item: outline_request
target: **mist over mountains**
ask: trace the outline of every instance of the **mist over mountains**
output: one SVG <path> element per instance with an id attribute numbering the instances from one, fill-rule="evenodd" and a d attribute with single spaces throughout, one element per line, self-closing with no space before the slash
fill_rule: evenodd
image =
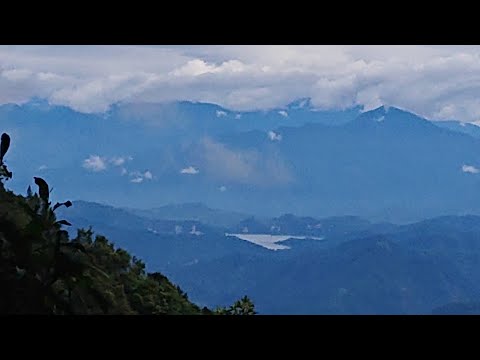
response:
<path id="1" fill-rule="evenodd" d="M 11 161 L 21 164 L 11 185 L 17 191 L 24 191 L 28 185 L 30 168 L 37 169 L 37 173 L 56 184 L 56 196 L 63 197 L 74 189 L 79 199 L 100 202 L 117 206 L 149 209 L 175 203 L 203 203 L 211 207 L 257 215 L 276 216 L 286 213 L 308 216 L 354 215 L 377 221 L 409 222 L 442 215 L 480 214 L 479 173 L 480 144 L 476 125 L 451 122 L 430 122 L 406 111 L 390 107 L 361 113 L 359 108 L 342 111 L 317 111 L 310 106 L 308 99 L 302 99 L 281 109 L 253 112 L 233 112 L 211 104 L 180 102 L 165 104 L 117 104 L 106 113 L 95 115 L 78 113 L 66 107 L 52 106 L 39 98 L 23 105 L 4 105 L 0 107 L 0 124 L 17 140 L 11 151 Z M 15 151 L 16 147 L 29 150 L 21 154 Z"/>

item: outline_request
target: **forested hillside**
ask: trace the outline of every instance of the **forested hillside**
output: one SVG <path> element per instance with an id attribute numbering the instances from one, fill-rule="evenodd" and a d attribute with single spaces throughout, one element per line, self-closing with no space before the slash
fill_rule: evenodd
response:
<path id="1" fill-rule="evenodd" d="M 10 146 L 10 137 L 4 133 L 1 138 L 0 161 L 0 314 L 151 314 L 155 315 L 170 314 L 255 314 L 254 306 L 246 296 L 228 308 L 223 308 L 212 311 L 206 308 L 202 309 L 191 302 L 183 291 L 158 272 L 150 273 L 146 272 L 144 263 L 121 248 L 116 248 L 106 237 L 99 235 L 94 236 L 92 229 L 79 229 L 76 238 L 71 239 L 64 227 L 71 225 L 68 221 L 56 218 L 55 213 L 58 208 L 73 206 L 70 201 L 52 204 L 50 197 L 52 190 L 42 178 L 34 177 L 38 191 L 34 193 L 29 186 L 26 196 L 15 194 L 7 189 L 5 185 L 14 175 L 7 168 L 4 158 Z"/>

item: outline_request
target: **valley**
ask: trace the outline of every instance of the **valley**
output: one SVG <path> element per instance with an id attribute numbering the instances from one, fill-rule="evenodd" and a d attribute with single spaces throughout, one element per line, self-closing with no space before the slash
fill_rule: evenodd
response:
<path id="1" fill-rule="evenodd" d="M 61 215 L 69 217 L 74 226 L 87 227 L 92 224 L 98 233 L 104 234 L 136 256 L 146 259 L 149 269 L 163 272 L 184 289 L 195 302 L 203 306 L 215 307 L 230 303 L 244 293 L 249 293 L 261 314 L 423 314 L 453 302 L 467 303 L 480 297 L 480 268 L 474 265 L 480 258 L 480 216 L 451 216 L 435 218 L 405 225 L 374 223 L 350 216 L 319 219 L 289 215 L 258 220 L 251 216 L 229 227 L 218 227 L 191 221 L 190 204 L 185 204 L 185 215 L 181 215 L 182 204 L 177 204 L 177 219 L 173 221 L 151 216 L 142 218 L 120 209 L 82 202 L 78 208 L 75 202 L 73 208 L 62 210 Z M 245 230 L 245 222 L 271 231 L 262 234 L 250 233 L 232 233 L 238 228 Z M 122 226 L 109 224 L 109 218 L 119 219 L 123 213 Z M 106 222 L 89 220 L 88 213 L 95 213 L 97 218 Z M 191 233 L 192 225 L 202 235 Z M 284 229 L 288 229 L 288 235 L 277 234 Z M 149 230 L 149 226 L 155 226 L 156 234 Z M 174 232 L 179 227 L 190 231 Z M 218 213 L 222 210 L 207 209 Z"/>

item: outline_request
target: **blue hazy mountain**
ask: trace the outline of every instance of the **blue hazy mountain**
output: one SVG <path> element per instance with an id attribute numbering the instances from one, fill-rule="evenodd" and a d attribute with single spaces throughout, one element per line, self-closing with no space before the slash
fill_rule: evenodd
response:
<path id="1" fill-rule="evenodd" d="M 319 219 L 288 214 L 276 218 L 260 219 L 250 216 L 231 228 L 217 227 L 190 220 L 165 220 L 145 211 L 141 217 L 129 211 L 95 203 L 76 201 L 70 209 L 60 209 L 59 216 L 73 222 L 73 228 L 93 226 L 97 233 L 106 235 L 116 244 L 147 261 L 149 270 L 164 272 L 189 293 L 190 298 L 200 304 L 209 306 L 226 305 L 246 292 L 251 296 L 260 312 L 275 314 L 403 314 L 430 313 L 434 311 L 473 312 L 471 304 L 480 301 L 480 269 L 477 262 L 480 257 L 480 216 L 445 216 L 405 225 L 377 224 L 352 216 Z M 324 237 L 324 241 L 291 239 L 281 243 L 289 246 L 289 250 L 273 251 L 226 234 L 246 222 L 264 227 L 259 229 L 275 234 L 279 226 L 292 235 L 306 235 L 315 226 L 314 235 Z M 202 207 L 208 214 L 213 210 L 196 203 L 197 212 Z M 221 217 L 222 210 L 214 210 Z M 185 208 L 193 208 L 188 203 Z"/>
<path id="2" fill-rule="evenodd" d="M 183 204 L 170 204 L 157 208 L 140 210 L 128 209 L 129 212 L 150 219 L 175 220 L 190 220 L 199 222 L 208 225 L 219 227 L 229 228 L 234 226 L 243 220 L 248 217 L 248 215 L 230 211 L 225 211 L 217 209 L 212 209 L 201 203 L 187 203 Z"/>
<path id="3" fill-rule="evenodd" d="M 398 226 L 391 224 L 375 224 L 363 219 L 349 216 L 318 219 L 287 214 L 276 218 L 259 218 L 249 215 L 209 208 L 200 203 L 170 205 L 149 210 L 128 210 L 97 203 L 82 201 L 74 201 L 71 208 L 58 208 L 57 216 L 68 218 L 73 225 L 70 231 L 75 234 L 77 228 L 86 228 L 91 227 L 98 232 L 109 237 L 117 244 L 131 251 L 135 255 L 143 258 L 152 257 L 152 264 L 172 264 L 179 266 L 189 261 L 210 259 L 214 257 L 222 257 L 228 254 L 245 252 L 255 254 L 270 253 L 260 246 L 231 237 L 226 237 L 225 233 L 242 233 L 248 227 L 247 233 L 300 235 L 300 236 L 323 237 L 329 239 L 324 243 L 315 243 L 316 248 L 332 247 L 342 242 L 364 236 L 384 233 Z M 292 248 L 304 248 L 305 241 L 295 242 Z M 188 248 L 192 244 L 196 245 L 194 249 Z M 154 252 L 150 246 L 155 246 Z M 199 251 L 198 244 L 202 246 Z"/>
<path id="4" fill-rule="evenodd" d="M 361 113 L 360 107 L 338 111 L 317 111 L 312 107 L 309 99 L 300 99 L 284 107 L 267 111 L 254 111 L 242 112 L 229 110 L 217 105 L 205 103 L 196 103 L 187 101 L 164 103 L 118 104 L 114 105 L 106 115 L 111 118 L 142 122 L 162 128 L 162 134 L 171 134 L 182 130 L 187 137 L 191 134 L 200 135 L 212 135 L 224 133 L 253 130 L 260 130 L 267 131 L 280 126 L 299 126 L 309 123 L 321 123 L 327 125 L 340 125 L 353 120 Z"/>
<path id="5" fill-rule="evenodd" d="M 0 107 L 0 127 L 15 139 L 9 154 L 15 176 L 8 186 L 22 193 L 32 181 L 32 170 L 54 185 L 52 196 L 60 200 L 74 192 L 77 198 L 130 208 L 147 209 L 178 203 L 203 203 L 210 207 L 259 216 L 275 217 L 287 213 L 305 216 L 321 217 L 351 215 L 375 221 L 405 222 L 443 215 L 480 214 L 480 180 L 479 167 L 480 139 L 444 128 L 406 111 L 383 107 L 360 114 L 359 109 L 326 112 L 314 111 L 307 99 L 302 99 L 283 108 L 269 111 L 236 112 L 210 104 L 183 102 L 164 104 L 117 104 L 104 114 L 81 114 L 66 107 L 52 106 L 38 99 L 21 106 L 5 105 Z M 96 171 L 84 169 L 84 160 L 97 155 Z M 125 162 L 118 166 L 111 162 L 121 156 Z"/>
<path id="6" fill-rule="evenodd" d="M 332 249 L 318 250 L 310 249 L 301 253 L 276 257 L 233 255 L 185 268 L 172 275 L 188 292 L 192 298 L 205 303 L 226 303 L 241 292 L 248 292 L 257 305 L 260 312 L 272 314 L 413 314 L 430 313 L 432 309 L 457 299 L 469 301 L 478 297 L 478 287 L 453 263 L 441 257 L 409 250 L 398 244 L 383 237 L 352 240 Z"/>
<path id="7" fill-rule="evenodd" d="M 145 217 L 136 215 L 129 211 L 102 204 L 82 201 L 74 201 L 72 207 L 58 210 L 58 216 L 68 218 L 72 224 L 71 233 L 75 235 L 77 229 L 91 227 L 98 234 L 106 236 L 114 242 L 116 246 L 120 246 L 136 256 L 145 260 L 149 270 L 160 270 L 169 273 L 180 268 L 193 264 L 207 261 L 231 254 L 262 254 L 269 251 L 254 244 L 234 238 L 225 237 L 226 229 L 220 226 L 215 227 L 193 220 L 166 220 L 150 215 Z"/>
<path id="8" fill-rule="evenodd" d="M 38 174 L 57 184 L 58 191 L 54 194 L 61 198 L 66 196 L 74 187 L 80 198 L 130 207 L 157 207 L 169 203 L 202 201 L 207 196 L 217 195 L 222 184 L 201 179 L 180 175 L 180 170 L 189 166 L 190 160 L 184 150 L 205 137 L 217 138 L 221 134 L 255 130 L 261 131 L 265 136 L 268 130 L 280 125 L 300 126 L 312 122 L 339 124 L 353 120 L 359 113 L 359 108 L 342 111 L 312 111 L 307 98 L 283 108 L 267 111 L 245 112 L 234 112 L 212 104 L 177 102 L 165 104 L 116 104 L 105 114 L 83 114 L 63 106 L 52 106 L 42 99 L 35 99 L 23 105 L 0 105 L 0 127 L 15 139 L 10 152 L 10 162 L 22 165 L 15 168 L 15 178 L 10 184 L 15 191 L 24 191 L 31 182 L 31 171 L 38 169 Z M 158 181 L 145 182 L 140 186 L 129 183 L 131 179 L 128 175 L 120 178 L 121 168 L 110 166 L 108 170 L 95 173 L 88 172 L 82 167 L 83 161 L 92 155 L 97 155 L 106 160 L 129 155 L 133 160 L 124 166 L 132 173 L 151 171 Z M 15 152 L 18 147 L 22 152 Z M 153 191 L 157 196 L 151 197 Z"/>
<path id="9" fill-rule="evenodd" d="M 455 121 L 439 121 L 435 123 L 435 124 L 440 127 L 444 128 L 461 133 L 463 133 L 471 136 L 476 138 L 480 138 L 480 127 L 477 125 Z"/>
<path id="10" fill-rule="evenodd" d="M 299 127 L 282 127 L 276 130 L 282 137 L 281 141 L 273 142 L 261 137 L 257 130 L 241 135 L 230 135 L 222 138 L 220 142 L 231 144 L 231 148 L 246 152 L 250 149 L 256 149 L 282 170 L 290 173 L 292 179 L 288 185 L 259 189 L 245 189 L 235 203 L 238 208 L 243 210 L 255 202 L 257 211 L 266 212 L 270 209 L 278 213 L 290 211 L 300 215 L 312 214 L 318 216 L 351 214 L 378 220 L 393 221 L 412 221 L 428 217 L 451 214 L 478 213 L 480 204 L 480 194 L 477 190 L 480 183 L 475 168 L 479 166 L 477 155 L 480 150 L 479 140 L 467 135 L 443 129 L 426 120 L 405 111 L 393 108 L 381 108 L 361 114 L 357 119 L 342 126 L 330 127 L 319 124 L 309 124 Z"/>
<path id="11" fill-rule="evenodd" d="M 295 240 L 290 241 L 291 249 L 262 255 L 233 254 L 207 262 L 195 264 L 188 268 L 181 268 L 172 275 L 188 291 L 192 298 L 207 304 L 227 303 L 243 292 L 247 291 L 263 313 L 282 314 L 428 314 L 449 303 L 478 304 L 480 295 L 478 259 L 480 255 L 478 234 L 463 225 L 474 224 L 476 229 L 480 224 L 480 217 L 441 217 L 415 224 L 393 228 L 387 233 L 356 238 L 346 241 L 342 241 L 331 247 L 322 247 L 320 242 L 310 242 L 308 246 L 295 247 Z M 441 310 L 446 311 L 471 313 L 473 306 L 465 305 Z M 438 224 L 443 224 L 440 238 Z"/>

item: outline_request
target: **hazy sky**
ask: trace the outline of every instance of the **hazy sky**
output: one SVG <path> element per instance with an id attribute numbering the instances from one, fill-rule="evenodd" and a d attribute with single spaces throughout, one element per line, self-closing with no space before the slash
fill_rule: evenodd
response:
<path id="1" fill-rule="evenodd" d="M 323 109 L 342 108 L 360 105 L 368 110 L 383 105 L 398 106 L 432 119 L 454 119 L 473 122 L 480 121 L 480 46 L 278 46 L 228 46 L 0 46 L 0 103 L 21 103 L 34 96 L 48 99 L 51 103 L 66 105 L 83 112 L 103 112 L 113 103 L 123 101 L 131 102 L 181 100 L 212 102 L 234 110 L 266 109 L 283 106 L 297 98 L 310 97 L 314 106 Z"/>

